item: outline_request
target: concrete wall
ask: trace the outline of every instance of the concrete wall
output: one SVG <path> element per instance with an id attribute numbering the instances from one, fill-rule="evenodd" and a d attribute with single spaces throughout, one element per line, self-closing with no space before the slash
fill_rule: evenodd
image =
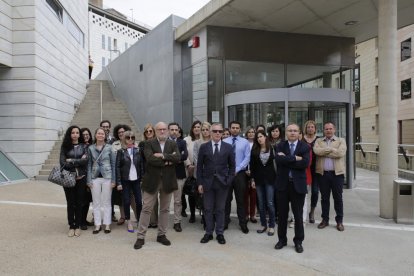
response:
<path id="1" fill-rule="evenodd" d="M 180 122 L 181 114 L 175 114 L 180 109 L 175 106 L 181 103 L 181 60 L 177 58 L 180 54 L 180 47 L 182 46 L 174 41 L 174 28 L 185 20 L 175 16 L 171 16 L 155 28 L 108 65 L 107 67 L 115 84 L 112 88 L 114 95 L 123 101 L 140 129 L 147 123 L 155 123 L 159 121 L 164 121 L 169 122 L 175 120 Z M 96 79 L 111 79 L 104 70 Z M 174 89 L 180 89 L 175 96 Z M 142 64 L 142 71 L 139 70 Z"/>
<path id="2" fill-rule="evenodd" d="M 13 51 L 12 68 L 0 68 L 0 147 L 30 176 L 36 175 L 44 162 L 58 137 L 58 132 L 67 128 L 75 112 L 74 104 L 81 102 L 85 94 L 88 75 L 87 35 L 88 21 L 88 15 L 87 2 L 80 0 L 59 0 L 64 9 L 63 20 L 59 20 L 56 14 L 44 0 L 23 0 L 19 1 L 9 1 L 12 17 L 12 45 Z M 65 22 L 69 15 L 84 34 L 84 42 L 80 44 L 69 32 L 68 27 Z M 4 5 L 5 1 L 0 0 L 0 4 Z"/>

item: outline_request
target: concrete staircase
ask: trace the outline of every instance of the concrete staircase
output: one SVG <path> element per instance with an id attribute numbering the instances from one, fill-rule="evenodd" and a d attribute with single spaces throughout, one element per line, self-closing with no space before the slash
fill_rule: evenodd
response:
<path id="1" fill-rule="evenodd" d="M 101 120 L 100 101 L 100 85 L 102 82 L 102 97 L 103 107 L 102 118 L 111 121 L 111 132 L 117 124 L 128 124 L 137 135 L 137 140 L 140 140 L 141 134 L 137 128 L 130 115 L 123 103 L 113 97 L 113 96 L 108 83 L 104 81 L 91 80 L 88 87 L 87 92 L 82 103 L 81 103 L 77 112 L 74 116 L 70 125 L 76 125 L 82 128 L 86 127 L 90 129 L 93 135 Z M 62 141 L 60 140 L 56 142 L 47 159 L 36 177 L 37 180 L 47 180 L 48 176 L 50 173 L 51 169 L 59 163 L 59 158 Z"/>

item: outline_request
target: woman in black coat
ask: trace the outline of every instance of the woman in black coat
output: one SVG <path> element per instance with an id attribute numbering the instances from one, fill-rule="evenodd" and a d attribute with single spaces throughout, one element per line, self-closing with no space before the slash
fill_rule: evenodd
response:
<path id="1" fill-rule="evenodd" d="M 135 134 L 131 131 L 126 131 L 121 141 L 122 148 L 118 150 L 116 158 L 116 183 L 118 187 L 120 186 L 122 190 L 123 200 L 123 204 L 125 215 L 125 219 L 127 223 L 127 231 L 133 233 L 134 229 L 130 219 L 130 207 L 131 203 L 130 198 L 131 189 L 134 195 L 137 212 L 136 211 L 137 221 L 139 221 L 142 208 L 141 182 L 143 173 L 143 160 L 139 148 L 135 144 Z"/>

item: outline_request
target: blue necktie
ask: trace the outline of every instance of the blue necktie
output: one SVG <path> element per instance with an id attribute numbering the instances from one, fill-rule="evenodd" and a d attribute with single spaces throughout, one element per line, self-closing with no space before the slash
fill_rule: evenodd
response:
<path id="1" fill-rule="evenodd" d="M 217 143 L 213 144 L 215 145 L 215 147 L 213 155 L 214 159 L 217 159 L 219 154 L 219 150 L 218 145 Z"/>
<path id="2" fill-rule="evenodd" d="M 232 140 L 232 145 L 233 151 L 235 154 L 236 150 L 236 143 L 237 137 L 233 137 Z"/>
<path id="3" fill-rule="evenodd" d="M 290 146 L 290 155 L 294 155 L 295 147 L 294 143 L 291 143 Z"/>

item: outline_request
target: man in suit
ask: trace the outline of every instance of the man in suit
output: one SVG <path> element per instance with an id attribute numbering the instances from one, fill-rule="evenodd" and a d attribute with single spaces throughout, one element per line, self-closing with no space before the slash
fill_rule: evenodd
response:
<path id="1" fill-rule="evenodd" d="M 147 231 L 150 220 L 151 213 L 157 197 L 159 196 L 160 213 L 158 223 L 158 229 L 157 242 L 167 246 L 171 244 L 166 235 L 168 224 L 169 207 L 171 200 L 172 192 L 177 190 L 177 184 L 175 166 L 180 160 L 180 154 L 177 145 L 174 141 L 168 139 L 168 134 L 167 123 L 160 122 L 155 125 L 156 138 L 146 141 L 144 148 L 144 154 L 146 161 L 146 171 L 142 181 L 143 199 L 143 206 L 140 217 L 138 228 L 137 240 L 133 247 L 136 249 L 141 249 L 145 242 L 145 235 Z"/>
<path id="2" fill-rule="evenodd" d="M 278 241 L 274 248 L 278 250 L 287 245 L 287 222 L 290 202 L 295 221 L 295 235 L 293 240 L 295 245 L 295 249 L 297 253 L 303 253 L 303 248 L 302 243 L 304 239 L 303 212 L 304 201 L 307 192 L 306 171 L 310 158 L 309 152 L 310 148 L 307 144 L 299 140 L 299 126 L 295 124 L 291 124 L 286 127 L 287 140 L 278 144 L 276 148 L 276 155 L 275 157 L 278 169 L 277 172 L 277 201 L 279 214 L 278 235 Z"/>
<path id="3" fill-rule="evenodd" d="M 247 226 L 246 214 L 245 209 L 244 198 L 247 188 L 247 178 L 246 171 L 250 161 L 250 151 L 251 153 L 249 142 L 244 138 L 239 136 L 241 129 L 241 125 L 238 121 L 233 121 L 229 123 L 231 136 L 223 140 L 225 142 L 231 145 L 235 154 L 236 169 L 235 172 L 236 175 L 231 186 L 230 186 L 227 200 L 226 205 L 226 215 L 225 228 L 226 230 L 230 221 L 231 203 L 233 196 L 233 189 L 235 195 L 237 207 L 237 215 L 239 220 L 239 224 L 242 232 L 246 234 L 250 231 Z"/>
<path id="4" fill-rule="evenodd" d="M 182 232 L 181 223 L 182 215 L 181 217 L 182 207 L 182 201 L 181 199 L 184 182 L 185 182 L 186 174 L 184 163 L 188 156 L 187 146 L 185 140 L 181 139 L 177 139 L 179 132 L 179 124 L 174 122 L 168 124 L 169 135 L 169 139 L 176 142 L 180 153 L 180 162 L 176 166 L 176 171 L 177 185 L 178 189 L 173 192 L 174 206 L 174 225 L 173 227 L 176 232 Z"/>
<path id="5" fill-rule="evenodd" d="M 232 146 L 221 141 L 223 133 L 223 129 L 222 125 L 218 123 L 214 123 L 211 127 L 211 142 L 204 143 L 200 147 L 198 156 L 197 169 L 198 191 L 203 194 L 204 213 L 206 226 L 206 232 L 200 243 L 206 243 L 213 239 L 213 234 L 214 228 L 216 233 L 216 238 L 219 244 L 225 244 L 224 231 L 225 214 L 224 214 L 228 190 L 234 178 L 235 170 L 235 158 Z"/>
<path id="6" fill-rule="evenodd" d="M 330 122 L 324 124 L 324 133 L 325 137 L 317 139 L 314 146 L 314 151 L 317 156 L 316 163 L 316 172 L 321 194 L 322 220 L 318 227 L 320 229 L 326 228 L 329 224 L 330 196 L 331 192 L 334 200 L 334 208 L 336 212 L 336 216 L 335 218 L 337 225 L 336 227 L 338 231 L 344 231 L 343 220 L 343 201 L 342 197 L 344 181 L 345 167 L 345 156 L 347 149 L 347 147 L 345 139 L 335 136 L 335 125 Z"/>

